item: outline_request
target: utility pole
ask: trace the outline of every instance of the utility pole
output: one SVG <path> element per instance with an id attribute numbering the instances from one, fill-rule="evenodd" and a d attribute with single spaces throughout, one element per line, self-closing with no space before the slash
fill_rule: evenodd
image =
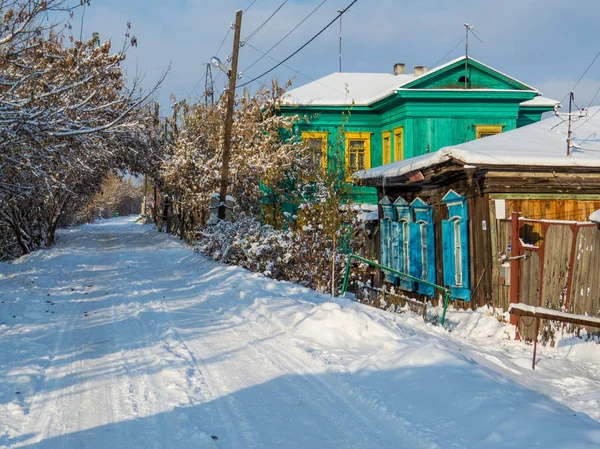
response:
<path id="1" fill-rule="evenodd" d="M 220 192 L 220 202 L 218 214 L 219 219 L 224 220 L 226 213 L 226 204 L 227 192 L 229 181 L 229 168 L 231 144 L 231 139 L 233 116 L 236 83 L 237 77 L 238 58 L 240 43 L 241 26 L 242 16 L 242 10 L 237 10 L 236 15 L 232 60 L 232 65 L 229 74 L 229 87 L 227 95 L 227 106 L 225 126 L 223 155 L 221 179 Z"/>
<path id="2" fill-rule="evenodd" d="M 567 116 L 568 120 L 567 146 L 567 156 L 571 156 L 572 150 L 575 146 L 572 141 L 572 117 L 580 118 L 584 117 L 588 115 L 588 107 L 582 110 L 572 114 L 572 105 L 574 102 L 574 93 L 572 90 L 569 95 L 569 113 L 562 113 L 558 112 L 558 105 L 556 106 L 554 111 L 555 115 L 559 117 L 563 116 Z"/>

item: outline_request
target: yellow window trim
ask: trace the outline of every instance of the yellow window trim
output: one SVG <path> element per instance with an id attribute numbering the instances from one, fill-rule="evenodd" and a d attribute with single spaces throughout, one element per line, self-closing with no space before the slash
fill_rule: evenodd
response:
<path id="1" fill-rule="evenodd" d="M 475 125 L 476 129 L 476 139 L 480 139 L 482 134 L 498 134 L 502 133 L 504 125 Z"/>
<path id="2" fill-rule="evenodd" d="M 383 132 L 382 133 L 382 161 L 383 165 L 388 164 L 392 162 L 392 147 L 391 132 L 389 131 L 385 131 Z M 389 144 L 389 146 L 386 151 L 386 149 L 384 145 L 384 142 L 387 137 Z"/>
<path id="3" fill-rule="evenodd" d="M 310 132 L 302 131 L 302 140 L 304 141 L 307 139 L 320 139 L 322 142 L 322 152 L 321 165 L 324 170 L 327 169 L 328 161 L 327 153 L 328 147 L 328 140 L 329 132 Z"/>
<path id="4" fill-rule="evenodd" d="M 403 126 L 394 128 L 394 161 L 404 160 L 404 131 Z M 396 142 L 398 141 L 398 137 L 400 137 L 400 145 L 396 147 Z"/>
<path id="5" fill-rule="evenodd" d="M 365 169 L 367 170 L 371 168 L 371 138 L 372 132 L 346 132 L 344 138 L 345 136 L 345 164 L 346 180 L 351 182 L 353 173 L 350 173 L 349 167 L 350 163 L 349 140 L 365 140 Z"/>

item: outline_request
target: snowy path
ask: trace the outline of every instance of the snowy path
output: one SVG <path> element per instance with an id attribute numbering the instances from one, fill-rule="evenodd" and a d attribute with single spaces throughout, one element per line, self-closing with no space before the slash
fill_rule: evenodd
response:
<path id="1" fill-rule="evenodd" d="M 331 298 L 236 268 L 216 265 L 195 254 L 174 239 L 124 218 L 64 231 L 58 247 L 27 256 L 12 264 L 0 265 L 0 447 L 75 448 L 385 448 L 556 447 L 574 448 L 600 445 L 600 423 L 517 384 L 473 360 L 468 348 L 426 330 L 412 328 L 387 315 L 344 300 L 328 302 Z"/>

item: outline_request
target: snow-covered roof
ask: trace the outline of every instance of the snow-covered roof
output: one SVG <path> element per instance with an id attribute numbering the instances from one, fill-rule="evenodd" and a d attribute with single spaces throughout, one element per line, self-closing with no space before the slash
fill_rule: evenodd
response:
<path id="1" fill-rule="evenodd" d="M 398 75 L 383 73 L 345 73 L 334 73 L 287 92 L 284 98 L 284 102 L 291 105 L 325 105 L 338 106 L 355 104 L 360 105 L 367 105 L 394 92 L 401 85 L 411 81 L 415 78 L 413 74 L 404 74 Z"/>
<path id="2" fill-rule="evenodd" d="M 580 167 L 596 167 L 600 169 L 600 106 L 589 108 L 587 116 L 574 122 L 572 126 L 574 147 L 571 156 L 567 156 L 567 123 L 564 119 L 555 116 L 527 126 L 496 135 L 453 146 L 445 147 L 436 152 L 385 165 L 369 170 L 356 173 L 354 177 L 361 180 L 397 177 L 418 170 L 453 160 L 459 164 L 491 166 Z"/>
<path id="3" fill-rule="evenodd" d="M 284 104 L 292 106 L 306 105 L 313 106 L 334 106 L 369 105 L 399 90 L 416 79 L 427 76 L 451 66 L 466 58 L 462 56 L 430 70 L 418 76 L 411 74 L 404 74 L 396 75 L 389 73 L 333 73 L 287 92 L 284 97 Z M 470 58 L 469 60 L 498 73 L 522 85 L 525 89 L 540 93 L 536 89 L 477 60 Z M 559 102 L 543 97 L 537 97 L 533 100 L 539 104 L 529 104 L 529 106 L 553 106 Z M 473 91 L 485 91 L 497 89 L 469 89 Z"/>
<path id="4" fill-rule="evenodd" d="M 560 104 L 560 102 L 541 95 L 538 95 L 532 99 L 521 103 L 520 104 L 521 107 L 553 107 Z"/>
<path id="5" fill-rule="evenodd" d="M 597 210 L 590 215 L 589 220 L 590 221 L 596 223 L 600 223 L 600 210 Z"/>

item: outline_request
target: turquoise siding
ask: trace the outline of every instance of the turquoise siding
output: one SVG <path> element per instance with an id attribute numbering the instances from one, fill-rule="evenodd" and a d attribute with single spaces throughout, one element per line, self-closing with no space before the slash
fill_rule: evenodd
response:
<path id="1" fill-rule="evenodd" d="M 343 132 L 358 132 L 371 133 L 370 148 L 371 168 L 383 165 L 382 132 L 389 130 L 392 134 L 392 158 L 395 153 L 393 133 L 396 128 L 403 127 L 404 159 L 436 151 L 443 147 L 459 144 L 476 139 L 476 125 L 500 125 L 505 132 L 540 120 L 543 113 L 549 111 L 551 107 L 521 107 L 520 103 L 533 99 L 536 94 L 530 87 L 478 63 L 470 62 L 469 73 L 470 84 L 468 90 L 458 83 L 458 78 L 464 74 L 464 61 L 441 71 L 422 76 L 404 88 L 369 106 L 340 107 L 336 106 L 283 106 L 281 112 L 285 114 L 297 114 L 304 118 L 297 126 L 297 131 L 316 131 L 329 133 L 329 170 L 344 176 L 345 156 Z M 374 188 L 353 186 L 352 199 L 358 202 L 377 204 L 377 194 Z"/>

